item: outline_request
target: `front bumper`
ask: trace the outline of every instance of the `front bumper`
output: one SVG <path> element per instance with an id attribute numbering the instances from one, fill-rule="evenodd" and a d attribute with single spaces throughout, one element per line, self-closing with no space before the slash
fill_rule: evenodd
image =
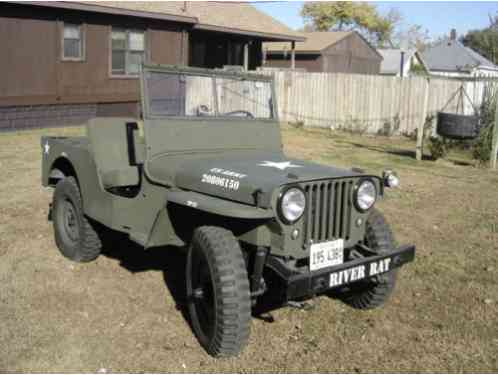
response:
<path id="1" fill-rule="evenodd" d="M 273 270 L 285 283 L 285 296 L 287 300 L 291 300 L 305 297 L 321 293 L 334 288 L 342 287 L 351 283 L 388 272 L 405 264 L 414 260 L 415 254 L 415 246 L 411 245 L 406 245 L 380 255 L 367 256 L 348 261 L 339 265 L 311 272 L 310 271 L 300 272 L 288 267 L 280 258 L 270 256 L 267 261 L 266 266 Z"/>

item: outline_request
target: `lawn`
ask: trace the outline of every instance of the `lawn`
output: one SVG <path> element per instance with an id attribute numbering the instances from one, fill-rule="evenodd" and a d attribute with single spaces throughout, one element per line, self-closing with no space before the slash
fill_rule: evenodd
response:
<path id="1" fill-rule="evenodd" d="M 475 167 L 464 152 L 453 153 L 444 161 L 414 161 L 414 141 L 402 138 L 368 137 L 320 130 L 282 129 L 287 155 L 343 167 L 357 166 L 379 174 L 386 166 L 398 171 L 403 185 L 397 190 L 389 191 L 385 200 L 379 204 L 394 229 L 399 243 L 416 243 L 417 260 L 401 270 L 393 297 L 383 308 L 367 312 L 354 310 L 339 301 L 323 297 L 316 298 L 311 312 L 285 307 L 273 312 L 274 322 L 254 318 L 249 346 L 239 358 L 216 360 L 206 355 L 196 341 L 182 313 L 183 253 L 178 249 L 156 249 L 143 251 L 120 237 L 105 254 L 91 264 L 74 264 L 59 255 L 47 215 L 51 192 L 40 186 L 41 150 L 39 140 L 42 134 L 79 134 L 81 128 L 40 130 L 0 135 L 0 283 L 0 372 L 159 372 L 498 372 L 498 172 Z"/>

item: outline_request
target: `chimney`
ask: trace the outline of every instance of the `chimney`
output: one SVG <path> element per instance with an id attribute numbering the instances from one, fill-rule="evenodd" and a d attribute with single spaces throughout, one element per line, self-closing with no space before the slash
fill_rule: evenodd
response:
<path id="1" fill-rule="evenodd" d="M 451 29 L 450 34 L 450 40 L 455 41 L 456 41 L 457 37 L 457 34 L 456 29 Z"/>

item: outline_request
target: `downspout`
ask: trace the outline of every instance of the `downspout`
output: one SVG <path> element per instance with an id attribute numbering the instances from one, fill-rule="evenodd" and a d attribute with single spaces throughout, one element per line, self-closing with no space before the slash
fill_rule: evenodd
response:
<path id="1" fill-rule="evenodd" d="M 400 68 L 400 77 L 403 78 L 404 76 L 404 67 L 405 53 L 402 49 L 401 51 Z"/>
<path id="2" fill-rule="evenodd" d="M 249 42 L 245 42 L 244 45 L 244 70 L 247 71 L 249 70 Z"/>
<path id="3" fill-rule="evenodd" d="M 292 41 L 291 44 L 291 69 L 294 70 L 295 68 L 295 41 Z"/>

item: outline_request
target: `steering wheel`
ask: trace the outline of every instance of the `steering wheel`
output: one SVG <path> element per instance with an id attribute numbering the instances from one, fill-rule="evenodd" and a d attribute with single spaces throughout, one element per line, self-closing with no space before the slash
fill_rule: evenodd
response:
<path id="1" fill-rule="evenodd" d="M 237 111 L 233 111 L 226 113 L 222 114 L 225 116 L 233 116 L 244 115 L 249 118 L 253 118 L 255 117 L 251 112 L 244 110 L 235 110 Z"/>
<path id="2" fill-rule="evenodd" d="M 199 105 L 197 108 L 197 116 L 212 116 L 213 113 L 209 107 L 210 106 L 204 105 Z"/>

